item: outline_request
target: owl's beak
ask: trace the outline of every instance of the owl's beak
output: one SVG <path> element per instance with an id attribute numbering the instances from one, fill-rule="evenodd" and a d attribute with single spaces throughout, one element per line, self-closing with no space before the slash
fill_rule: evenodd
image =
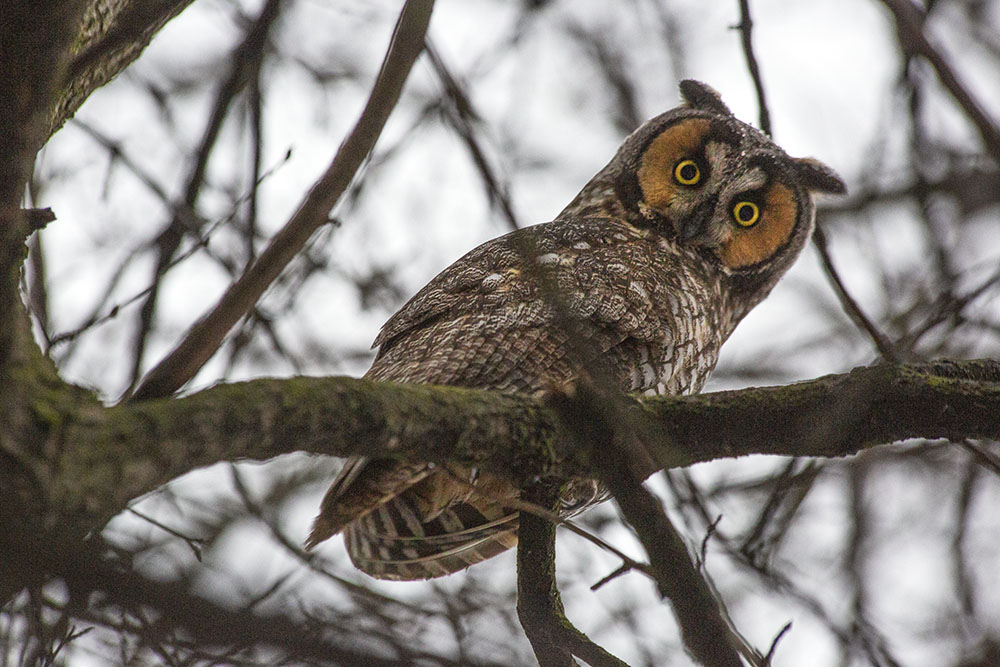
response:
<path id="1" fill-rule="evenodd" d="M 681 243 L 688 245 L 698 245 L 709 236 L 709 226 L 715 207 L 714 199 L 701 203 L 691 214 L 675 220 L 675 225 Z"/>

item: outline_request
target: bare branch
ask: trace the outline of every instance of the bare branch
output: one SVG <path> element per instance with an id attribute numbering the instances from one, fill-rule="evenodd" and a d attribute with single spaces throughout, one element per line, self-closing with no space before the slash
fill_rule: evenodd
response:
<path id="1" fill-rule="evenodd" d="M 46 469 L 45 493 L 58 495 L 60 516 L 79 506 L 79 521 L 100 521 L 121 510 L 132 499 L 181 474 L 201 466 L 244 458 L 262 460 L 297 450 L 339 456 L 360 455 L 463 464 L 496 472 L 523 486 L 541 474 L 562 478 L 595 476 L 594 464 L 559 425 L 552 411 L 531 397 L 478 390 L 375 382 L 344 377 L 261 380 L 219 386 L 178 399 L 132 403 L 110 408 L 85 405 L 86 420 L 75 416 L 80 407 L 60 399 L 45 409 L 56 415 L 71 409 L 57 435 L 61 446 L 45 451 L 58 452 L 32 464 Z M 634 474 L 641 479 L 662 468 L 756 453 L 801 456 L 845 456 L 875 445 L 910 438 L 1000 438 L 1000 361 L 982 360 L 921 365 L 881 365 L 783 387 L 756 388 L 683 397 L 649 397 L 627 402 L 637 421 L 649 420 L 657 429 L 643 440 L 649 455 L 634 461 Z M 52 396 L 41 394 L 36 409 Z"/>
<path id="2" fill-rule="evenodd" d="M 611 574 L 605 577 L 590 587 L 591 590 L 596 590 L 612 579 L 625 573 L 635 570 L 651 576 L 647 564 L 636 561 L 616 547 L 593 533 L 584 529 L 572 521 L 561 517 L 555 512 L 546 509 L 534 503 L 527 502 L 519 498 L 504 502 L 512 509 L 515 509 L 522 513 L 528 513 L 563 527 L 600 548 L 614 555 L 622 560 L 622 565 Z"/>
<path id="3" fill-rule="evenodd" d="M 749 72 L 752 78 L 757 96 L 759 112 L 759 122 L 761 131 L 771 137 L 772 131 L 769 110 L 766 100 L 763 84 L 762 77 L 752 45 L 752 32 L 753 24 L 750 12 L 749 0 L 739 0 L 741 19 L 740 24 L 736 27 L 740 30 L 742 46 Z"/>
<path id="4" fill-rule="evenodd" d="M 980 133 L 987 151 L 999 165 L 1000 163 L 1000 129 L 960 80 L 942 54 L 928 39 L 922 28 L 926 17 L 912 0 L 881 0 L 892 13 L 896 22 L 897 36 L 904 53 L 911 56 L 916 55 L 922 56 L 931 64 L 945 88 L 950 92 Z"/>
<path id="5" fill-rule="evenodd" d="M 48 119 L 48 137 L 60 128 L 94 91 L 105 85 L 139 56 L 156 33 L 190 4 L 193 0 L 88 0 L 83 20 L 73 27 L 80 31 L 73 45 L 73 58 L 55 104 Z"/>
<path id="6" fill-rule="evenodd" d="M 852 321 L 870 337 L 883 360 L 893 362 L 901 361 L 895 347 L 892 343 L 874 324 L 847 290 L 834 264 L 830 255 L 825 233 L 821 227 L 817 224 L 812 237 L 813 244 L 819 252 L 824 271 L 832 286 L 844 310 Z"/>
<path id="7" fill-rule="evenodd" d="M 481 121 L 464 89 L 447 66 L 429 39 L 425 43 L 425 49 L 431 64 L 443 87 L 450 103 L 447 112 L 448 120 L 466 145 L 475 166 L 479 174 L 491 203 L 503 216 L 511 230 L 516 230 L 522 226 L 517 219 L 506 184 L 502 183 L 490 165 L 476 135 Z"/>
<path id="8" fill-rule="evenodd" d="M 576 664 L 572 656 L 576 655 L 594 667 L 627 667 L 627 665 L 594 643 L 570 623 L 566 617 L 555 577 L 555 524 L 545 518 L 522 512 L 519 519 L 517 564 L 518 576 L 518 616 L 542 667 L 571 667 Z M 524 490 L 522 494 L 527 501 L 550 508 L 557 498 L 557 490 L 537 485 Z"/>
<path id="9" fill-rule="evenodd" d="M 248 312 L 267 288 L 301 249 L 316 230 L 327 222 L 330 211 L 347 187 L 378 138 L 385 123 L 399 98 L 404 83 L 414 62 L 422 50 L 434 0 L 407 0 L 396 26 L 390 46 L 367 104 L 358 122 L 338 151 L 326 173 L 316 182 L 297 211 L 260 256 L 226 292 L 212 311 L 196 323 L 173 351 L 147 374 L 134 393 L 131 399 L 146 399 L 169 395 L 189 381 L 217 350 L 223 339 L 235 323 Z"/>
<path id="10" fill-rule="evenodd" d="M 564 426 L 576 440 L 576 446 L 590 455 L 600 478 L 608 487 L 628 522 L 635 530 L 649 557 L 651 571 L 661 596 L 669 600 L 677 618 L 685 646 L 700 663 L 714 667 L 741 667 L 742 663 L 730 637 L 730 631 L 722 617 L 718 603 L 693 563 L 684 540 L 670 521 L 658 500 L 642 486 L 643 476 L 635 463 L 648 458 L 631 429 L 623 429 L 620 425 L 628 422 L 615 407 L 613 398 L 585 383 L 579 383 L 572 394 L 554 394 L 548 398 Z"/>
<path id="11" fill-rule="evenodd" d="M 270 32 L 280 14 L 283 0 L 268 0 L 229 59 L 232 65 L 229 75 L 219 88 L 200 143 L 187 175 L 183 203 L 179 204 L 170 202 L 174 215 L 155 240 L 156 262 L 150 287 L 142 301 L 138 316 L 138 330 L 135 334 L 129 385 L 134 386 L 140 377 L 142 363 L 158 300 L 163 275 L 173 266 L 175 256 L 185 236 L 189 234 L 199 235 L 203 223 L 197 215 L 196 206 L 203 187 L 209 160 L 234 100 L 251 82 L 259 77 Z"/>

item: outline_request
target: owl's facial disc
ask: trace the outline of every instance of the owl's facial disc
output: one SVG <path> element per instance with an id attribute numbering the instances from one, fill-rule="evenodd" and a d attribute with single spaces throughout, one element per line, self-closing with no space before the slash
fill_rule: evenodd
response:
<path id="1" fill-rule="evenodd" d="M 637 175 L 643 200 L 642 206 L 668 222 L 681 244 L 711 248 L 723 266 L 731 270 L 748 269 L 770 258 L 788 243 L 795 230 L 799 214 L 795 188 L 784 182 L 781 172 L 774 167 L 773 157 L 754 157 L 756 146 L 743 144 L 741 133 L 726 125 L 704 118 L 689 118 L 670 125 L 651 141 L 642 156 Z"/>
<path id="2" fill-rule="evenodd" d="M 682 243 L 702 245 L 711 241 L 710 221 L 714 215 L 718 185 L 727 156 L 733 152 L 734 146 L 728 142 L 739 139 L 718 133 L 721 124 L 706 118 L 690 118 L 671 124 L 651 141 L 643 153 L 637 173 L 643 206 L 657 216 L 667 220 Z"/>

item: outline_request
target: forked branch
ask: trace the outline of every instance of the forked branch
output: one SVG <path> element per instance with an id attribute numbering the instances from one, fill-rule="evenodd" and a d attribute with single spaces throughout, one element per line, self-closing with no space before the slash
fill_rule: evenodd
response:
<path id="1" fill-rule="evenodd" d="M 584 660 L 592 667 L 627 667 L 627 665 L 590 640 L 585 634 L 573 626 L 566 617 L 555 577 L 555 535 L 556 525 L 547 519 L 522 511 L 519 521 L 517 562 L 518 578 L 518 616 L 541 667 L 574 667 L 574 655 Z M 556 491 L 541 484 L 522 491 L 522 498 L 543 507 L 551 507 L 556 498 Z"/>

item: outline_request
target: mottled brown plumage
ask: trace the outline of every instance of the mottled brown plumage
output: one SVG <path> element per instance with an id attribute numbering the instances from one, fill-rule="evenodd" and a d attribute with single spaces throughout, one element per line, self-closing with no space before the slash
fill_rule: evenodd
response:
<path id="1" fill-rule="evenodd" d="M 814 211 L 809 191 L 842 192 L 843 184 L 831 170 L 814 160 L 790 158 L 764 135 L 734 118 L 714 91 L 696 81 L 680 84 L 686 104 L 649 121 L 628 137 L 614 158 L 552 222 L 513 232 L 479 246 L 439 274 L 386 323 L 375 342 L 379 349 L 368 379 L 438 384 L 533 393 L 572 379 L 598 354 L 622 391 L 678 395 L 699 391 L 713 368 L 721 346 L 741 318 L 765 296 L 798 255 L 812 230 Z M 365 572 L 384 579 L 418 579 L 445 575 L 494 555 L 516 544 L 517 513 L 507 507 L 518 491 L 500 479 L 467 469 L 358 458 L 349 460 L 327 494 L 307 543 L 311 547 L 342 530 L 352 561 Z M 605 498 L 601 486 L 589 480 L 571 480 L 562 488 L 562 513 L 568 515 Z"/>

